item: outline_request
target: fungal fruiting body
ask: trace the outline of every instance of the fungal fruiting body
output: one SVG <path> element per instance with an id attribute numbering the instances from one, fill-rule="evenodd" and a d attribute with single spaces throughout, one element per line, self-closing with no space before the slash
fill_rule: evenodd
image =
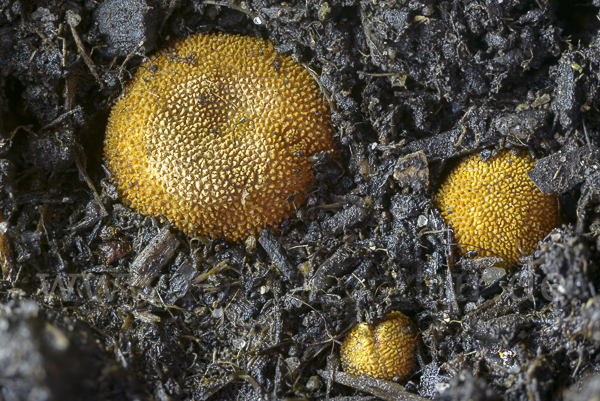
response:
<path id="1" fill-rule="evenodd" d="M 212 35 L 197 34 L 178 44 L 174 48 L 160 52 L 140 67 L 125 94 L 113 107 L 108 123 L 104 149 L 108 167 L 125 202 L 143 214 L 164 216 L 184 232 L 241 241 L 266 226 L 272 225 L 291 215 L 308 191 L 313 178 L 309 157 L 320 151 L 333 151 L 335 145 L 330 124 L 330 112 L 309 73 L 288 56 L 278 54 L 270 42 L 254 38 L 220 34 Z"/>
<path id="2" fill-rule="evenodd" d="M 491 158 L 485 162 L 477 155 L 470 156 L 461 162 L 449 175 L 437 193 L 436 203 L 447 223 L 453 229 L 455 238 L 462 252 L 478 250 L 478 256 L 500 256 L 511 262 L 516 262 L 520 257 L 531 253 L 540 241 L 554 228 L 561 225 L 557 196 L 543 194 L 527 176 L 527 172 L 534 167 L 535 161 L 527 155 L 515 155 L 508 151 L 503 151 L 496 157 Z"/>
<path id="3" fill-rule="evenodd" d="M 392 312 L 386 315 L 386 320 L 374 326 L 369 325 L 363 322 L 356 326 L 348 333 L 342 344 L 340 353 L 342 368 L 346 372 L 361 376 L 367 376 L 379 379 L 405 381 L 412 373 L 417 361 L 417 350 L 419 346 L 418 330 L 411 320 L 399 312 Z"/>

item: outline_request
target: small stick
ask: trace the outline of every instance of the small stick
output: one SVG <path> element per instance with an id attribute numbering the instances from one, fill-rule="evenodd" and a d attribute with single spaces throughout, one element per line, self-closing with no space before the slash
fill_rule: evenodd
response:
<path id="1" fill-rule="evenodd" d="M 77 14 L 71 11 L 72 10 L 67 10 L 66 14 L 67 22 L 70 27 L 75 41 L 77 46 L 78 51 L 81 55 L 92 74 L 96 79 L 103 90 L 104 86 L 99 76 L 96 71 L 95 67 L 92 60 L 86 53 L 84 48 L 83 43 L 75 28 L 81 21 L 81 17 Z"/>

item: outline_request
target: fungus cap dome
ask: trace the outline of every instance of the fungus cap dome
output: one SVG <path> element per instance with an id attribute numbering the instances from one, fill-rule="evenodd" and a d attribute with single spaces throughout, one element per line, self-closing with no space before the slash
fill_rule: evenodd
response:
<path id="1" fill-rule="evenodd" d="M 534 167 L 535 162 L 530 156 L 516 155 L 508 151 L 504 151 L 483 163 L 479 155 L 473 155 L 463 160 L 449 175 L 438 191 L 435 201 L 447 223 L 453 230 L 456 241 L 463 252 L 477 250 L 479 256 L 500 256 L 511 262 L 516 262 L 519 257 L 532 253 L 539 242 L 554 228 L 560 226 L 558 200 L 556 196 L 543 194 L 528 177 L 527 172 Z"/>
<path id="2" fill-rule="evenodd" d="M 363 322 L 353 328 L 343 341 L 340 352 L 341 362 L 343 370 L 354 375 L 373 377 L 379 379 L 391 380 L 396 378 L 401 382 L 407 379 L 412 373 L 417 361 L 417 351 L 419 344 L 418 330 L 409 318 L 399 312 L 391 312 L 386 316 L 386 320 L 374 326 Z"/>
<path id="3" fill-rule="evenodd" d="M 313 178 L 309 157 L 320 151 L 333 151 L 335 146 L 330 125 L 330 112 L 309 73 L 289 57 L 277 53 L 270 42 L 254 38 L 223 34 L 211 35 L 198 34 L 180 42 L 172 49 L 160 51 L 141 66 L 123 96 L 113 107 L 106 131 L 105 152 L 108 168 L 113 174 L 119 191 L 129 205 L 146 215 L 162 215 L 186 233 L 240 240 L 291 215 L 307 193 Z"/>

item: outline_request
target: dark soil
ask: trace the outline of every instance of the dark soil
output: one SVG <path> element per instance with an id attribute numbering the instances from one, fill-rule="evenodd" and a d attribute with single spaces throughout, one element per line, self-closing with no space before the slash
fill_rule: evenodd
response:
<path id="1" fill-rule="evenodd" d="M 600 273 L 600 150 L 600 41 L 599 0 L 576 2 L 564 0 L 453 0 L 234 1 L 230 3 L 195 0 L 0 0 L 0 259 L 3 277 L 0 287 L 0 400 L 172 400 L 378 399 L 509 400 L 590 399 L 600 393 Z M 122 204 L 102 161 L 102 141 L 110 108 L 147 55 L 195 32 L 217 31 L 263 37 L 313 71 L 332 106 L 334 126 L 342 154 L 339 162 L 317 156 L 314 167 L 319 186 L 294 218 L 241 244 L 183 235 L 155 218 L 142 216 Z M 530 176 L 542 190 L 559 194 L 565 225 L 554 231 L 517 265 L 459 256 L 447 226 L 431 200 L 444 175 L 464 154 L 479 153 L 485 158 L 505 148 L 526 150 L 541 161 Z M 339 342 L 356 322 L 378 323 L 392 309 L 410 316 L 422 332 L 423 344 L 419 367 L 407 382 L 397 384 L 337 374 Z"/>

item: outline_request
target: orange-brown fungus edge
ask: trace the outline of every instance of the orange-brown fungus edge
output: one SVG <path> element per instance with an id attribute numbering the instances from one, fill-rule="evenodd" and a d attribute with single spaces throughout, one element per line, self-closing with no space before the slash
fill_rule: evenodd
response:
<path id="1" fill-rule="evenodd" d="M 340 353 L 342 369 L 346 372 L 361 376 L 366 376 L 381 379 L 390 380 L 395 379 L 400 382 L 405 381 L 412 373 L 417 361 L 417 349 L 419 345 L 418 329 L 406 316 L 399 312 L 391 312 L 386 316 L 387 320 L 377 325 L 373 326 L 363 323 L 359 324 L 350 331 L 342 343 Z"/>
<path id="2" fill-rule="evenodd" d="M 535 161 L 528 156 L 516 156 L 508 151 L 503 151 L 496 157 L 484 162 L 476 155 L 471 156 L 462 161 L 450 174 L 437 193 L 436 203 L 446 221 L 453 230 L 455 238 L 462 252 L 479 250 L 478 256 L 501 256 L 511 263 L 534 251 L 538 242 L 542 239 L 554 228 L 560 226 L 558 199 L 555 195 L 545 195 L 533 183 L 526 173 L 534 167 Z"/>
<path id="3" fill-rule="evenodd" d="M 159 52 L 140 68 L 121 99 L 113 107 L 108 123 L 104 150 L 108 166 L 126 203 L 146 215 L 164 215 L 183 232 L 240 241 L 269 225 L 273 225 L 290 216 L 306 194 L 314 176 L 308 158 L 318 152 L 334 150 L 329 108 L 318 92 L 316 84 L 305 69 L 285 55 L 278 54 L 270 42 L 254 38 L 222 34 L 212 35 L 197 34 L 176 45 L 174 49 Z"/>

